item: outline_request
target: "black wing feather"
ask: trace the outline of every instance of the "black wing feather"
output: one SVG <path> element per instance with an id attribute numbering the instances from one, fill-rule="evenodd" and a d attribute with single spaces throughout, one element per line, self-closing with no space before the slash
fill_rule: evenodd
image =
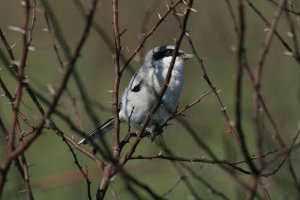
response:
<path id="1" fill-rule="evenodd" d="M 130 90 L 133 92 L 139 92 L 141 90 L 141 86 L 143 81 L 142 80 Z"/>

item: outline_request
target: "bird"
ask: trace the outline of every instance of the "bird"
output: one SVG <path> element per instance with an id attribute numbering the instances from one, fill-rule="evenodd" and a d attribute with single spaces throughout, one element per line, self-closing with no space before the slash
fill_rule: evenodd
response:
<path id="1" fill-rule="evenodd" d="M 166 78 L 175 49 L 175 45 L 161 45 L 149 50 L 146 54 L 140 67 L 133 76 L 130 81 L 128 87 L 124 90 L 119 108 L 119 118 L 120 122 L 125 122 L 131 126 L 129 127 L 137 128 L 141 127 L 145 118 L 154 104 L 158 100 L 160 91 L 165 84 Z M 184 62 L 192 58 L 194 54 L 188 54 L 179 49 L 177 54 L 168 86 L 164 94 L 163 93 L 161 104 L 152 116 L 147 126 L 147 131 L 149 131 L 155 135 L 161 133 L 163 128 L 176 111 L 184 84 L 183 67 Z M 89 134 L 87 137 L 79 141 L 78 144 L 85 144 L 97 135 L 103 135 L 114 128 L 114 118 L 112 117 Z"/>

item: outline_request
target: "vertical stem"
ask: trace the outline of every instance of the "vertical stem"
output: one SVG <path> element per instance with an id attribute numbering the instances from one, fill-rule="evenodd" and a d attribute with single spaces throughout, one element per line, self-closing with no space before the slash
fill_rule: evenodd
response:
<path id="1" fill-rule="evenodd" d="M 264 41 L 264 45 L 261 49 L 260 51 L 258 63 L 256 67 L 256 73 L 254 77 L 254 83 L 255 87 L 254 98 L 253 103 L 254 101 L 254 121 L 257 135 L 258 143 L 258 148 L 261 149 L 262 141 L 261 133 L 262 135 L 261 126 L 261 117 L 260 108 L 265 106 L 261 100 L 260 93 L 261 95 L 261 84 L 263 68 L 265 60 L 271 44 L 273 36 L 276 32 L 276 29 L 281 13 L 286 2 L 286 0 L 280 0 L 278 7 L 274 14 L 269 30 L 266 36 Z M 279 143 L 282 148 L 285 148 L 286 146 L 279 133 L 279 132 L 275 131 L 276 135 L 275 136 Z M 277 128 L 275 124 L 271 122 L 271 123 L 275 125 L 275 130 L 277 130 Z M 258 153 L 262 154 L 262 151 Z"/>
<path id="2" fill-rule="evenodd" d="M 15 130 L 17 126 L 18 120 L 18 114 L 19 106 L 21 101 L 23 84 L 24 70 L 26 63 L 28 51 L 27 38 L 27 34 L 29 22 L 29 18 L 30 4 L 29 0 L 26 0 L 25 3 L 25 9 L 24 7 L 25 15 L 23 25 L 22 27 L 24 31 L 24 33 L 22 33 L 22 53 L 20 63 L 18 67 L 18 73 L 17 73 L 19 80 L 19 82 L 16 88 L 14 100 L 12 107 L 13 111 L 12 117 L 10 122 L 10 126 L 8 136 L 8 142 L 7 151 L 8 153 L 12 152 L 14 148 L 15 136 Z M 11 164 L 12 160 L 11 158 L 9 161 L 2 163 L 0 170 L 0 198 L 2 197 L 1 196 L 5 181 L 7 173 Z"/>
<path id="3" fill-rule="evenodd" d="M 112 4 L 113 24 L 113 31 L 115 44 L 115 48 L 114 69 L 115 76 L 114 80 L 113 93 L 112 99 L 113 105 L 112 104 L 113 109 L 114 121 L 114 151 L 113 153 L 114 159 L 118 160 L 120 152 L 120 145 L 119 130 L 119 126 L 120 124 L 119 119 L 118 96 L 120 80 L 120 64 L 119 62 L 120 58 L 121 44 L 119 30 L 118 8 L 118 0 L 113 0 Z"/>
<path id="4" fill-rule="evenodd" d="M 166 75 L 165 81 L 163 86 L 160 91 L 158 97 L 158 99 L 154 104 L 142 123 L 143 125 L 139 131 L 138 131 L 136 140 L 133 143 L 131 147 L 123 160 L 122 159 L 121 165 L 125 166 L 125 164 L 130 158 L 134 153 L 138 145 L 142 138 L 141 137 L 147 126 L 152 117 L 161 104 L 163 96 L 168 87 L 172 74 L 172 70 L 173 70 L 176 58 L 177 53 L 179 49 L 179 47 L 183 39 L 183 38 L 186 34 L 187 23 L 190 15 L 191 9 L 193 5 L 193 0 L 190 0 L 188 4 L 187 5 L 181 29 L 181 32 L 179 37 L 176 43 L 168 71 Z"/>
<path id="5" fill-rule="evenodd" d="M 260 89 L 261 79 L 262 77 L 263 67 L 266 57 L 267 54 L 272 41 L 273 36 L 277 26 L 281 13 L 286 2 L 286 0 L 280 0 L 278 7 L 272 19 L 272 21 L 268 32 L 265 38 L 264 44 L 263 47 L 260 52 L 259 59 L 256 69 L 256 87 L 259 92 Z"/>
<path id="6" fill-rule="evenodd" d="M 242 105 L 242 91 L 243 69 L 243 55 L 244 51 L 245 29 L 245 17 L 244 8 L 242 0 L 240 0 L 238 5 L 239 9 L 239 31 L 237 37 L 238 35 L 238 67 L 237 71 L 236 90 L 236 100 L 235 104 L 236 110 L 235 108 L 236 123 L 237 133 L 239 134 L 241 145 L 242 152 L 247 161 L 248 164 L 250 168 L 255 175 L 256 175 L 260 174 L 255 165 L 252 161 L 245 141 L 244 132 L 242 128 L 242 109 L 241 111 Z"/>

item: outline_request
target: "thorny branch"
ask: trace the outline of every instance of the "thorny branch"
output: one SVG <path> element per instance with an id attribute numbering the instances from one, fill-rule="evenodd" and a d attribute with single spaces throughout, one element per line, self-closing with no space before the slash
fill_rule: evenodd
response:
<path id="1" fill-rule="evenodd" d="M 63 69 L 64 65 L 63 59 L 58 50 L 59 50 L 60 45 L 68 61 L 70 60 L 72 55 L 69 47 L 63 34 L 60 26 L 58 21 L 56 17 L 53 13 L 53 10 L 48 3 L 44 0 L 42 0 L 41 3 L 45 9 L 44 14 L 47 26 L 48 31 L 50 35 L 52 44 L 56 55 L 57 55 L 57 59 L 60 65 L 60 68 Z M 89 98 L 83 85 L 77 70 L 75 68 L 72 74 L 74 78 L 77 87 L 80 92 L 84 105 L 86 112 L 91 120 L 94 124 L 94 126 L 98 126 L 99 122 L 94 111 L 91 107 L 92 102 Z M 71 129 L 75 131 L 79 134 L 84 137 L 85 133 L 81 130 L 79 130 L 75 124 L 66 116 L 58 110 L 55 110 L 54 113 L 64 120 L 71 128 Z M 93 142 L 91 144 L 95 150 L 99 151 L 107 160 L 108 156 L 111 153 L 107 150 L 109 149 L 107 142 L 101 137 L 101 143 L 102 141 L 103 148 Z M 51 103 L 40 97 L 40 99 L 49 106 Z M 81 9 L 82 14 L 85 20 L 86 15 L 83 9 Z M 58 41 L 59 45 L 54 41 Z M 95 25 L 94 20 L 92 25 Z M 69 90 L 68 92 L 70 96 L 71 95 Z M 74 97 L 69 97 L 72 98 Z"/>
<path id="2" fill-rule="evenodd" d="M 139 142 L 143 132 L 144 132 L 151 118 L 160 105 L 164 94 L 167 88 L 170 81 L 172 75 L 172 71 L 175 63 L 177 53 L 179 49 L 179 47 L 183 38 L 186 33 L 186 29 L 189 16 L 191 11 L 189 10 L 192 8 L 193 2 L 194 1 L 190 0 L 188 5 L 187 6 L 183 21 L 182 30 L 180 35 L 176 43 L 175 47 L 170 64 L 170 66 L 167 73 L 165 82 L 158 96 L 158 99 L 147 116 L 144 120 L 142 128 L 141 128 L 137 134 L 137 137 L 126 156 L 122 164 L 126 162 L 133 154 Z"/>
<path id="3" fill-rule="evenodd" d="M 143 34 L 139 44 L 126 60 L 122 52 L 121 37 L 125 31 L 119 30 L 119 0 L 113 0 L 113 41 L 101 26 L 93 20 L 98 0 L 93 0 L 87 15 L 85 15 L 85 6 L 78 0 L 73 1 L 85 20 L 83 32 L 73 54 L 67 44 L 67 38 L 63 36 L 59 19 L 57 19 L 49 3 L 44 0 L 40 0 L 45 9 L 44 14 L 51 42 L 59 65 L 64 72 L 62 79 L 50 101 L 31 87 L 27 81 L 25 71 L 29 53 L 33 39 L 38 7 L 35 1 L 25 0 L 23 4 L 25 13 L 22 28 L 17 28 L 22 34 L 22 44 L 20 48 L 20 61 L 17 61 L 4 33 L 0 28 L 0 37 L 9 58 L 6 57 L 2 48 L 0 57 L 17 84 L 13 94 L 11 87 L 7 87 L 5 78 L 0 77 L 0 87 L 11 105 L 11 117 L 8 127 L 6 117 L 0 116 L 0 125 L 1 137 L 7 139 L 7 152 L 0 168 L 0 195 L 2 195 L 8 171 L 14 163 L 24 182 L 27 199 L 34 199 L 32 187 L 29 181 L 30 176 L 29 167 L 25 155 L 26 150 L 34 143 L 44 129 L 50 129 L 59 136 L 69 149 L 76 165 L 86 182 L 87 188 L 87 198 L 92 200 L 91 187 L 91 180 L 88 173 L 88 168 L 84 169 L 76 153 L 75 149 L 95 162 L 102 176 L 102 180 L 97 191 L 96 198 L 103 199 L 112 177 L 117 174 L 121 175 L 126 185 L 128 192 L 137 199 L 144 199 L 139 190 L 146 192 L 152 199 L 162 199 L 173 192 L 180 183 L 198 200 L 201 196 L 191 183 L 191 178 L 195 179 L 215 195 L 223 199 L 231 199 L 225 194 L 219 188 L 203 178 L 200 172 L 186 165 L 190 163 L 213 164 L 220 168 L 247 191 L 245 199 L 270 199 L 272 195 L 262 181 L 262 177 L 266 178 L 277 175 L 287 162 L 290 177 L 296 191 L 300 188 L 295 162 L 292 158 L 292 152 L 299 148 L 298 136 L 299 129 L 290 146 L 286 137 L 283 141 L 280 121 L 275 120 L 274 115 L 262 94 L 263 72 L 268 53 L 271 48 L 273 36 L 277 38 L 282 45 L 293 57 L 298 64 L 300 63 L 297 29 L 294 25 L 294 19 L 290 16 L 299 17 L 299 12 L 294 8 L 293 1 L 289 7 L 285 0 L 277 1 L 267 0 L 277 8 L 270 22 L 251 0 L 239 0 L 236 13 L 231 1 L 225 0 L 237 42 L 237 69 L 235 83 L 235 125 L 230 120 L 230 116 L 219 95 L 219 91 L 210 78 L 191 36 L 186 27 L 191 11 L 197 12 L 193 7 L 193 1 L 178 0 L 167 6 L 168 10 L 163 14 L 147 33 Z M 176 112 L 174 116 L 195 142 L 198 147 L 209 155 L 210 159 L 175 156 L 164 144 L 160 147 L 167 153 L 148 156 L 143 155 L 133 156 L 141 140 L 147 136 L 142 134 L 152 116 L 160 104 L 164 93 L 168 86 L 175 60 L 175 56 L 185 36 L 201 68 L 203 77 L 210 88 L 195 100 Z M 130 133 L 120 142 L 120 131 L 118 115 L 119 103 L 119 89 L 122 73 L 126 70 L 133 72 L 129 65 L 136 54 L 140 52 L 146 42 L 159 28 L 163 24 L 168 22 L 167 18 L 170 13 L 174 14 L 181 30 L 177 40 L 175 50 L 167 77 L 159 95 L 159 99 L 152 108 L 138 133 Z M 92 143 L 93 147 L 100 153 L 102 158 L 98 158 L 95 153 L 78 145 L 71 135 L 74 132 L 84 136 L 84 127 L 80 109 L 76 103 L 76 99 L 67 85 L 71 76 L 73 76 L 86 112 L 96 126 L 100 121 L 92 108 L 92 102 L 83 86 L 80 75 L 75 67 L 92 27 L 102 39 L 109 49 L 114 51 L 114 72 L 113 109 L 115 124 L 113 156 L 105 139 L 101 138 L 103 144 L 99 145 Z M 199 132 L 180 116 L 197 104 L 210 93 L 214 94 L 220 106 L 228 130 L 239 145 L 239 152 L 244 158 L 240 161 L 230 160 L 220 160 L 208 144 L 199 137 Z M 123 167 L 131 160 L 170 160 L 179 177 L 179 181 L 163 194 L 156 193 L 154 189 L 127 172 Z M 246 50 L 247 45 L 246 26 L 248 22 L 244 15 L 247 8 L 252 9 L 262 22 L 268 27 L 263 46 L 260 50 L 258 61 L 254 69 L 250 67 Z M 252 149 L 245 137 L 250 135 L 244 126 L 245 113 L 243 113 L 244 97 L 246 81 L 245 77 L 245 69 L 254 88 L 254 119 L 253 123 L 256 147 Z M 21 101 L 24 99 L 22 93 L 24 89 L 39 112 L 39 122 L 30 122 L 22 112 Z M 265 151 L 263 136 L 264 132 L 263 115 L 268 119 L 280 148 L 272 151 Z M 72 122 L 70 118 L 56 107 L 66 90 L 73 104 L 72 110 L 76 113 L 77 122 Z M 280 33 L 278 23 L 283 11 L 286 15 L 286 20 L 290 28 L 292 43 L 286 41 Z M 56 125 L 51 116 L 55 114 L 67 125 L 71 128 L 71 134 L 67 134 Z M 180 4 L 185 10 L 184 14 L 177 13 L 176 9 Z M 153 15 L 153 10 L 146 12 L 143 22 L 150 19 L 146 14 Z M 60 54 L 60 46 L 69 63 L 65 65 L 64 58 Z M 250 175 L 249 182 L 244 179 L 241 175 Z M 254 156 L 251 154 L 255 149 L 258 154 Z M 126 144 L 130 144 L 123 156 Z M 25 131 L 23 124 L 30 129 Z M 109 160 L 106 164 L 102 159 Z M 245 1 L 250 7 L 244 5 Z M 257 191 L 260 186 L 261 192 Z"/>
<path id="4" fill-rule="evenodd" d="M 28 51 L 28 45 L 27 41 L 32 41 L 27 36 L 27 31 L 29 23 L 29 16 L 30 4 L 29 0 L 25 2 L 25 19 L 23 27 L 24 32 L 23 35 L 23 52 L 20 63 L 18 67 L 14 66 L 13 68 L 18 74 L 19 79 L 19 83 L 17 87 L 15 101 L 13 105 L 13 115 L 11 127 L 9 133 L 9 144 L 8 153 L 6 159 L 2 163 L 1 167 L 0 182 L 0 194 L 2 194 L 6 174 L 10 167 L 11 163 L 14 159 L 25 151 L 40 134 L 42 129 L 46 122 L 46 119 L 51 120 L 50 117 L 51 113 L 55 110 L 56 106 L 61 95 L 64 90 L 69 77 L 72 71 L 79 56 L 79 53 L 83 45 L 87 38 L 97 3 L 97 0 L 94 1 L 89 14 L 87 17 L 87 22 L 84 31 L 75 51 L 74 55 L 71 60 L 66 70 L 60 87 L 54 96 L 53 100 L 51 104 L 47 113 L 45 113 L 36 99 L 37 98 L 32 98 L 35 103 L 38 107 L 43 115 L 44 115 L 39 124 L 35 130 L 32 135 L 30 135 L 24 143 L 15 149 L 12 150 L 14 139 L 14 131 L 17 123 L 18 109 L 21 99 L 22 89 L 23 85 L 24 69 L 26 63 Z M 11 52 L 10 48 L 7 48 L 11 58 L 14 58 Z M 5 38 L 1 37 L 2 41 L 6 44 L 8 44 Z M 9 47 L 9 44 L 4 46 Z"/>
<path id="5" fill-rule="evenodd" d="M 165 82 L 159 93 L 157 102 L 154 103 L 154 105 L 149 112 L 142 123 L 143 125 L 139 131 L 138 130 L 137 136 L 135 140 L 131 146 L 129 150 L 124 157 L 125 158 L 120 159 L 120 166 L 114 166 L 114 164 L 113 163 L 107 166 L 106 170 L 104 170 L 104 176 L 100 185 L 99 189 L 97 193 L 97 199 L 103 199 L 105 195 L 105 192 L 108 186 L 109 180 L 110 177 L 117 173 L 120 167 L 122 168 L 134 153 L 138 145 L 142 138 L 142 134 L 144 133 L 147 126 L 151 118 L 160 105 L 162 100 L 163 95 L 165 92 L 168 86 L 168 84 L 171 78 L 172 71 L 174 66 L 177 53 L 179 49 L 180 44 L 185 34 L 186 30 L 187 23 L 190 12 L 190 8 L 192 8 L 193 2 L 194 1 L 190 0 L 186 10 L 181 31 L 181 33 L 176 43 L 169 69 L 167 73 Z M 155 29 L 162 21 L 160 19 L 151 31 L 154 31 Z M 147 37 L 145 37 L 140 46 L 140 48 L 145 41 L 146 41 Z M 167 13 L 169 13 L 170 9 L 169 9 Z M 130 56 L 129 60 L 132 59 Z M 116 91 L 115 87 L 114 90 Z M 135 53 L 137 52 L 136 50 Z"/>
<path id="6" fill-rule="evenodd" d="M 24 69 L 26 65 L 27 58 L 28 52 L 28 47 L 30 43 L 28 43 L 28 32 L 27 32 L 29 25 L 30 0 L 26 0 L 28 1 L 25 1 L 24 9 L 25 13 L 24 20 L 22 28 L 24 30 L 22 34 L 22 53 L 21 57 L 20 62 L 17 67 L 18 73 L 17 73 L 19 81 L 15 90 L 15 94 L 13 98 L 12 111 L 12 116 L 8 134 L 7 154 L 9 154 L 14 151 L 15 135 L 15 131 L 18 126 L 18 116 L 19 108 L 21 100 L 22 92 L 24 77 Z M 7 174 L 13 159 L 9 159 L 4 161 L 1 165 L 0 173 L 0 197 L 1 197 Z M 34 198 L 32 197 L 30 187 L 26 188 L 29 189 L 27 192 L 28 193 L 30 198 Z M 23 165 L 27 168 L 26 165 L 25 158 L 23 155 Z M 25 180 L 29 177 L 27 173 L 25 176 L 24 174 Z M 27 169 L 24 171 L 27 172 Z M 28 185 L 28 181 L 27 184 L 25 185 Z"/>
<path id="7" fill-rule="evenodd" d="M 119 110 L 119 105 L 118 107 L 119 101 L 119 95 L 118 97 L 121 74 L 120 71 L 120 61 L 121 41 L 121 37 L 119 29 L 119 17 L 118 13 L 119 11 L 118 4 L 118 0 L 113 0 L 112 4 L 113 4 L 112 8 L 113 16 L 113 28 L 115 48 L 114 68 L 115 76 L 113 90 L 113 94 L 112 99 L 113 103 L 112 104 L 113 108 L 114 124 L 114 155 L 113 153 L 114 159 L 118 160 L 118 159 L 120 152 L 120 135 L 119 137 L 120 131 Z"/>

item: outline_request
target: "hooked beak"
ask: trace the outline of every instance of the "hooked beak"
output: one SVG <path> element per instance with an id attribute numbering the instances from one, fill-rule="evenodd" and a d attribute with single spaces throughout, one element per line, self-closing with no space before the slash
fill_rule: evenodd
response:
<path id="1" fill-rule="evenodd" d="M 194 57 L 194 55 L 192 54 L 185 54 L 181 55 L 181 58 L 184 60 L 188 60 Z"/>

